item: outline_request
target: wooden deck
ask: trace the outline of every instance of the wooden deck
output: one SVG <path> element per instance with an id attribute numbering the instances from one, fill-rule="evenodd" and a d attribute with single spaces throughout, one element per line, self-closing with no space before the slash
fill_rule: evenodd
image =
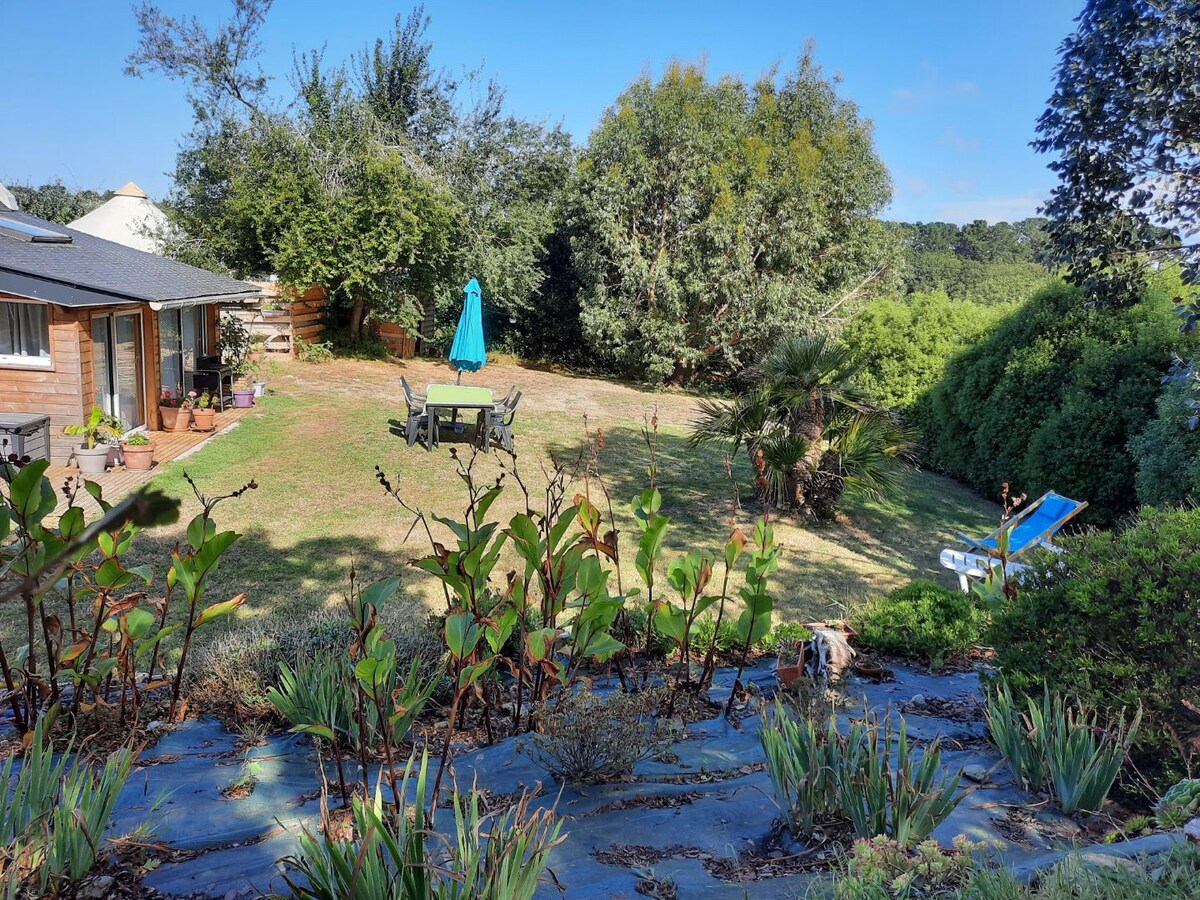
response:
<path id="1" fill-rule="evenodd" d="M 215 418 L 215 429 L 211 432 L 152 432 L 151 437 L 155 447 L 154 462 L 149 470 L 131 470 L 121 466 L 112 467 L 103 474 L 85 476 L 87 480 L 95 482 L 102 487 L 104 500 L 113 502 L 153 479 L 165 463 L 190 455 L 209 441 L 234 427 L 242 417 L 251 412 L 253 408 L 230 408 L 217 414 Z M 46 473 L 56 488 L 60 487 L 67 477 L 79 477 L 78 469 L 73 466 L 51 466 Z M 84 509 L 91 513 L 98 509 L 91 498 L 81 493 Z M 60 508 L 55 512 L 61 515 L 66 503 L 60 498 Z"/>

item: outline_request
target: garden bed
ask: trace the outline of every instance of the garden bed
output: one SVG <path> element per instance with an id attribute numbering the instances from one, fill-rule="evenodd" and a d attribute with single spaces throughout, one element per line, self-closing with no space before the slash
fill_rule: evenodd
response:
<path id="1" fill-rule="evenodd" d="M 785 849 L 758 734 L 762 718 L 751 708 L 739 723 L 718 718 L 692 723 L 663 757 L 639 763 L 631 780 L 559 789 L 514 737 L 456 755 L 454 776 L 461 789 L 474 785 L 493 799 L 537 790 L 533 808 L 556 806 L 568 837 L 551 855 L 551 868 L 571 898 L 634 897 L 640 888 L 679 897 L 740 896 L 741 883 L 757 898 L 801 895 L 814 878 L 826 877 L 838 856 L 819 847 Z M 283 889 L 276 860 L 297 852 L 300 828 L 319 822 L 321 774 L 311 743 L 297 735 L 271 736 L 261 746 L 245 748 L 239 737 L 211 718 L 189 721 L 162 738 L 149 757 L 139 761 L 120 798 L 112 833 L 128 832 L 146 820 L 156 824 L 155 838 L 169 849 L 144 876 L 147 886 L 168 895 L 223 897 Z M 926 699 L 920 715 L 907 715 L 909 735 L 919 742 L 944 738 L 943 765 L 948 769 L 977 765 L 990 773 L 986 785 L 964 778 L 962 789 L 973 791 L 932 835 L 947 847 L 960 832 L 997 845 L 996 860 L 1016 868 L 1051 859 L 1070 839 L 1096 840 L 1101 832 L 1059 814 L 1042 798 L 1017 789 L 995 751 L 982 742 L 978 723 L 934 714 L 940 704 L 956 705 L 981 697 L 978 674 L 966 672 L 936 675 L 895 664 L 895 681 L 877 684 L 851 676 L 845 689 L 851 704 L 838 718 L 848 721 L 856 706 L 895 716 L 920 695 Z M 747 670 L 744 680 L 762 687 L 764 697 L 774 689 L 770 659 Z M 721 669 L 714 682 L 713 699 L 728 695 L 734 672 Z M 438 806 L 438 828 L 452 829 L 453 811 Z"/>

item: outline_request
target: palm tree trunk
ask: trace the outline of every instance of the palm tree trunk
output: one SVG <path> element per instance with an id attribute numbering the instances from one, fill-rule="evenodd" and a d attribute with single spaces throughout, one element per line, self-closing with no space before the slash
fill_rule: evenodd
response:
<path id="1" fill-rule="evenodd" d="M 814 395 L 793 419 L 793 428 L 796 434 L 804 438 L 808 445 L 805 453 L 800 462 L 792 469 L 791 476 L 788 480 L 788 494 L 794 507 L 798 508 L 807 505 L 809 487 L 824 455 L 824 408 L 820 398 Z"/>

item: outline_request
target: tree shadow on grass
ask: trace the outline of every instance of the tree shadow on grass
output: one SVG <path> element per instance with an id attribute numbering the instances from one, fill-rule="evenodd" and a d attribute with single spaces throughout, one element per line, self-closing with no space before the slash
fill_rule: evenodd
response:
<path id="1" fill-rule="evenodd" d="M 841 614 L 850 605 L 917 577 L 941 579 L 949 586 L 955 582 L 937 563 L 941 548 L 954 545 L 955 531 L 986 531 L 991 525 L 993 507 L 950 479 L 913 470 L 903 474 L 901 495 L 885 501 L 848 501 L 836 521 L 824 524 L 772 510 L 777 540 L 784 550 L 774 589 L 779 609 L 789 617 L 823 618 Z M 668 555 L 700 548 L 719 550 L 728 535 L 731 519 L 747 531 L 763 511 L 753 486 L 753 473 L 744 452 L 734 462 L 732 471 L 743 508 L 734 511 L 734 487 L 724 473 L 725 446 L 714 445 L 690 446 L 686 434 L 661 429 L 658 435 L 656 483 L 663 496 L 662 512 L 673 519 L 666 541 Z M 634 539 L 628 501 L 646 488 L 649 452 L 640 429 L 619 426 L 604 433 L 605 447 L 599 453 L 599 468 L 611 494 L 620 524 L 630 532 L 625 545 Z M 562 443 L 556 449 L 559 454 L 575 453 L 575 448 Z"/>

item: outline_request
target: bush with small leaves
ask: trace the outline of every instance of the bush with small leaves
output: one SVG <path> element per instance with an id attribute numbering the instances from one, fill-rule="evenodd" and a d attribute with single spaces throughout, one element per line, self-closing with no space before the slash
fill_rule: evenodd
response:
<path id="1" fill-rule="evenodd" d="M 882 652 L 920 660 L 939 667 L 948 659 L 964 653 L 980 640 L 985 615 L 975 605 L 969 595 L 949 590 L 931 581 L 917 580 L 882 597 L 873 599 L 854 613 L 853 622 L 861 645 Z"/>
<path id="2" fill-rule="evenodd" d="M 943 850 L 935 840 L 926 840 L 909 850 L 890 837 L 882 836 L 858 840 L 844 863 L 844 873 L 834 882 L 834 900 L 883 900 L 893 898 L 944 896 L 967 883 L 978 864 L 975 855 L 987 849 L 988 845 L 981 842 L 971 842 L 964 834 L 955 837 L 952 851 Z"/>
<path id="3" fill-rule="evenodd" d="M 666 708 L 670 695 L 666 688 L 650 688 L 636 693 L 620 691 L 606 695 L 583 689 L 560 695 L 557 700 L 545 706 L 538 717 L 542 731 L 531 734 L 532 744 L 531 754 L 556 780 L 569 783 L 601 783 L 629 775 L 638 763 L 664 750 L 675 735 L 670 725 L 660 718 L 660 711 Z"/>

